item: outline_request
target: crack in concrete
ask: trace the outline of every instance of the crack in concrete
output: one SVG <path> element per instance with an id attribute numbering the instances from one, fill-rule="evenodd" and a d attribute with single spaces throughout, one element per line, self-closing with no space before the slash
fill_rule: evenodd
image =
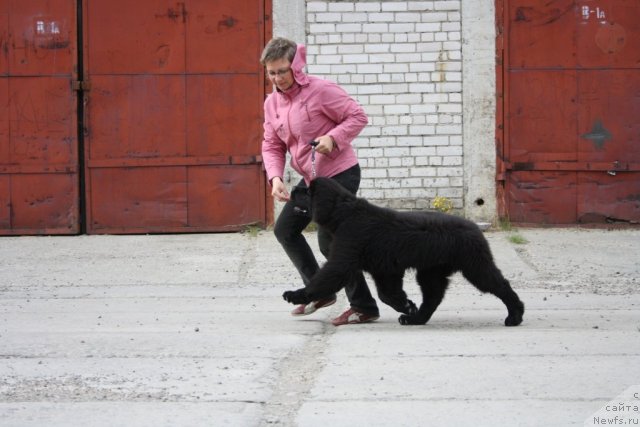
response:
<path id="1" fill-rule="evenodd" d="M 305 402 L 315 384 L 317 377 L 326 365 L 326 353 L 330 340 L 337 328 L 325 320 L 322 320 L 322 327 L 321 331 L 310 336 L 301 347 L 293 349 L 282 361 L 277 369 L 278 375 L 277 381 L 273 388 L 273 393 L 265 404 L 261 427 L 269 426 L 296 427 L 295 419 L 300 409 Z"/>

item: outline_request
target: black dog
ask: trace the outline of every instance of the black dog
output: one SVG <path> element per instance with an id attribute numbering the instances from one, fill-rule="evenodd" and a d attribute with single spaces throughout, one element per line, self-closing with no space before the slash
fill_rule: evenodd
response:
<path id="1" fill-rule="evenodd" d="M 426 324 L 442 300 L 449 282 L 448 276 L 460 270 L 464 277 L 482 292 L 488 292 L 500 298 L 507 307 L 508 315 L 505 320 L 505 326 L 517 326 L 523 321 L 524 305 L 494 263 L 490 248 L 482 232 L 473 222 L 455 216 L 432 212 L 400 212 L 375 206 L 361 198 L 357 198 L 335 181 L 327 178 L 317 178 L 311 182 L 309 189 L 313 218 L 316 223 L 334 235 L 329 259 L 313 277 L 309 286 L 298 290 L 285 292 L 282 297 L 291 304 L 304 304 L 331 296 L 351 281 L 357 272 L 365 271 L 371 274 L 375 282 L 379 297 L 382 301 L 403 314 L 398 318 L 402 325 Z M 407 296 L 403 289 L 403 278 L 406 268 L 417 270 L 417 281 L 421 289 L 423 301 L 419 309 Z"/>

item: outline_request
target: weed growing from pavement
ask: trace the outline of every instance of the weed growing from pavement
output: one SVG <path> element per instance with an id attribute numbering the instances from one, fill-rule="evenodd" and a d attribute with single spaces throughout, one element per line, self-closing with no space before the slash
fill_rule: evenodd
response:
<path id="1" fill-rule="evenodd" d="M 508 237 L 508 238 L 511 243 L 516 244 L 525 244 L 529 242 L 524 238 L 524 237 L 519 234 L 513 234 Z"/>
<path id="2" fill-rule="evenodd" d="M 520 245 L 521 244 L 525 244 L 529 241 L 521 235 L 517 233 L 517 229 L 515 229 L 508 218 L 500 218 L 499 225 L 501 230 L 510 233 L 508 239 L 511 243 Z"/>
<path id="3" fill-rule="evenodd" d="M 249 224 L 251 225 L 247 225 L 243 230 L 242 233 L 245 234 L 249 235 L 251 237 L 257 237 L 260 232 L 262 228 L 255 224 Z"/>
<path id="4" fill-rule="evenodd" d="M 512 226 L 509 219 L 507 218 L 500 218 L 499 222 L 499 226 L 502 231 L 512 231 Z"/>

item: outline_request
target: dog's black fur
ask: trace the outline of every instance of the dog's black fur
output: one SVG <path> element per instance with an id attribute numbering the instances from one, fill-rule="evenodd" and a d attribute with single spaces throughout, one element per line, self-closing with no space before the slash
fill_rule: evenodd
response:
<path id="1" fill-rule="evenodd" d="M 400 313 L 399 322 L 404 325 L 426 324 L 443 299 L 451 274 L 460 271 L 464 277 L 482 292 L 488 292 L 500 298 L 507 307 L 508 315 L 504 322 L 506 326 L 517 326 L 523 321 L 524 305 L 494 263 L 490 248 L 482 232 L 475 223 L 459 217 L 433 212 L 400 212 L 375 206 L 361 198 L 357 198 L 335 181 L 327 178 L 317 178 L 311 182 L 309 189 L 313 218 L 317 224 L 332 233 L 333 239 L 329 259 L 313 277 L 309 286 L 298 290 L 285 292 L 282 297 L 291 304 L 304 304 L 331 296 L 348 284 L 357 272 L 366 271 L 373 277 L 380 299 Z M 406 269 L 416 269 L 416 276 L 424 300 L 418 309 L 403 290 L 403 277 Z"/>

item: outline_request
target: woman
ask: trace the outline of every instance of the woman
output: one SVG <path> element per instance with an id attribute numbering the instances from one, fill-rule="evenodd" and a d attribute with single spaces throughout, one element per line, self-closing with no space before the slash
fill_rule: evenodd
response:
<path id="1" fill-rule="evenodd" d="M 297 214 L 283 180 L 286 152 L 291 154 L 291 165 L 303 178 L 298 185 L 305 186 L 316 176 L 330 177 L 355 194 L 360 184 L 360 167 L 351 143 L 369 121 L 361 106 L 335 83 L 305 74 L 303 69 L 306 65 L 306 48 L 284 38 L 274 38 L 268 43 L 263 52 L 260 61 L 266 67 L 266 72 L 275 89 L 266 99 L 264 105 L 264 138 L 262 146 L 262 154 L 267 177 L 272 187 L 272 195 L 276 200 L 286 202 L 275 224 L 275 235 L 301 276 L 306 286 L 319 267 L 312 251 L 302 233 L 311 220 L 307 217 Z M 371 322 L 379 318 L 379 310 L 369 290 L 363 275 L 359 274 L 356 280 L 345 288 L 351 307 L 331 322 L 336 325 Z M 307 315 L 336 302 L 334 297 L 295 307 L 291 314 L 295 316 Z M 324 256 L 328 257 L 331 238 L 330 234 L 319 228 L 318 233 L 319 247 Z"/>

